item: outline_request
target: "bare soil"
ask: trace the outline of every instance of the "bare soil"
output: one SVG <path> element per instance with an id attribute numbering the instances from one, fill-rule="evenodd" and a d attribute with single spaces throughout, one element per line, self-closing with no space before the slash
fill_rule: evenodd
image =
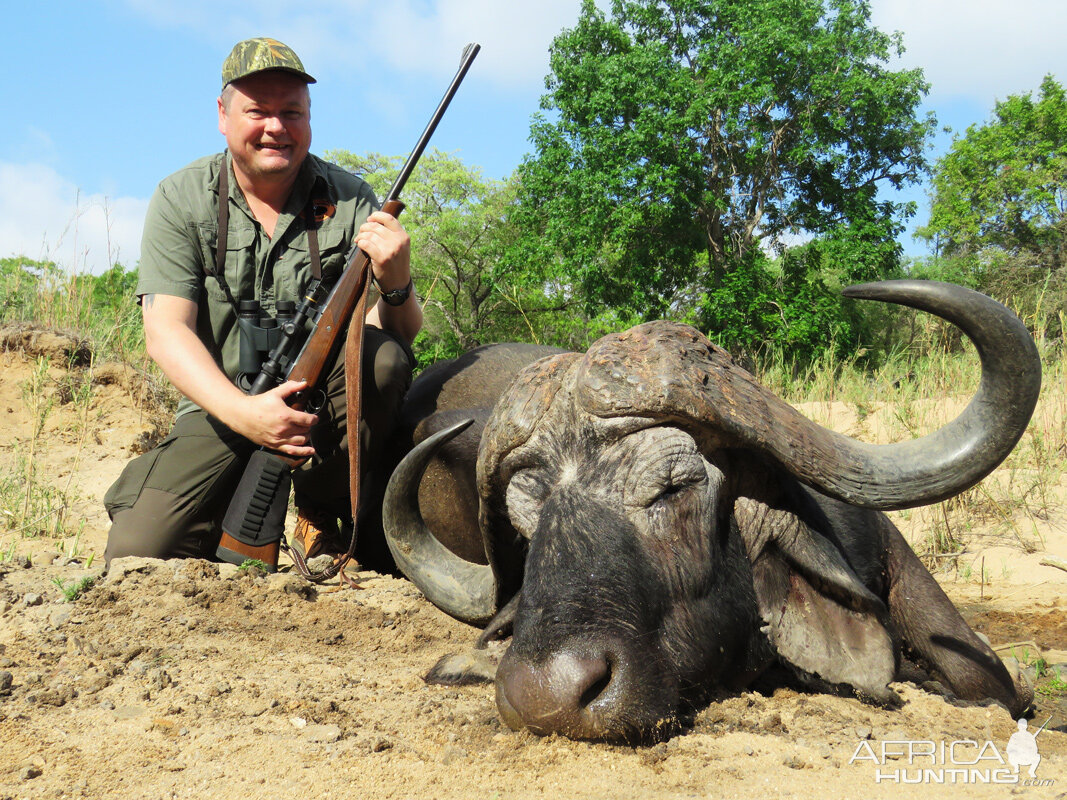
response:
<path id="1" fill-rule="evenodd" d="M 840 798 L 1067 796 L 1067 711 L 1060 685 L 1043 673 L 1030 732 L 1051 718 L 1035 741 L 1042 756 L 1035 783 L 993 784 L 982 780 L 1015 778 L 1004 758 L 1017 723 L 998 705 L 959 702 L 929 685 L 896 684 L 906 703 L 896 712 L 874 708 L 853 699 L 784 690 L 723 695 L 695 713 L 684 733 L 655 746 L 629 747 L 537 737 L 508 730 L 498 721 L 492 685 L 446 688 L 426 685 L 421 677 L 441 655 L 466 649 L 477 633 L 436 610 L 406 580 L 360 572 L 361 590 L 314 587 L 287 573 L 267 576 L 199 561 L 122 560 L 101 576 L 107 521 L 99 499 L 126 462 L 160 424 L 129 368 L 98 364 L 88 412 L 75 401 L 61 402 L 71 371 L 58 344 L 50 374 L 56 402 L 35 442 L 23 390 L 32 366 L 22 349 L 0 354 L 0 476 L 11 475 L 32 447 L 41 474 L 65 495 L 68 519 L 85 527 L 60 539 L 0 528 L 0 797 L 171 798 L 230 797 L 265 798 L 645 798 L 737 797 Z M 1031 555 L 1020 551 L 1011 569 L 977 581 L 952 573 L 943 584 L 974 627 L 1026 662 L 1067 663 L 1067 573 L 1049 568 L 1031 575 L 1022 566 Z M 1062 557 L 1065 522 L 1061 495 L 1045 547 Z M 96 581 L 73 603 L 61 593 L 86 576 Z M 908 760 L 908 742 L 915 752 L 936 752 Z"/>

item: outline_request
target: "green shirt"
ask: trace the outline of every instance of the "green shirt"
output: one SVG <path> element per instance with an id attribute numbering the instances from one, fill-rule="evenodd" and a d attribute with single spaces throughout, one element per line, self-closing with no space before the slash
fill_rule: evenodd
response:
<path id="1" fill-rule="evenodd" d="M 261 302 L 265 314 L 273 315 L 277 300 L 300 301 L 312 278 L 305 213 L 310 198 L 328 211 L 317 227 L 323 279 L 330 286 L 345 267 L 344 259 L 359 227 L 379 205 L 366 182 L 339 167 L 310 154 L 306 157 L 271 239 L 252 213 L 231 171 L 229 181 L 229 225 L 224 277 L 236 301 L 255 299 Z M 218 227 L 218 175 L 227 154 L 222 153 L 200 159 L 161 181 L 149 204 L 142 240 L 137 295 L 162 294 L 181 297 L 198 303 L 197 333 L 224 373 L 233 381 L 238 376 L 239 336 L 235 311 L 214 276 Z M 179 409 L 179 414 L 194 406 L 186 401 Z"/>

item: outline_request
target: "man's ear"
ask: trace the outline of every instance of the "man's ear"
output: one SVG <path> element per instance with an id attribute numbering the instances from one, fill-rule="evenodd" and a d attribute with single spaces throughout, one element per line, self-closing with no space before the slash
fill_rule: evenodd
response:
<path id="1" fill-rule="evenodd" d="M 218 130 L 225 136 L 226 134 L 226 108 L 221 96 L 217 98 L 218 120 Z"/>
<path id="2" fill-rule="evenodd" d="M 731 522 L 744 543 L 751 564 L 755 592 L 767 636 L 783 661 L 830 684 L 851 686 L 861 698 L 882 704 L 896 705 L 899 699 L 887 685 L 896 674 L 898 644 L 893 638 L 886 605 L 865 587 L 834 544 L 790 511 L 773 507 L 743 496 L 735 501 Z"/>

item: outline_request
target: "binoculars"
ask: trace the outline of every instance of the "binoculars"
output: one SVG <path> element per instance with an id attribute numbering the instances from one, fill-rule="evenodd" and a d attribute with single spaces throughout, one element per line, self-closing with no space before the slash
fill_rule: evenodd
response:
<path id="1" fill-rule="evenodd" d="M 296 303 L 292 301 L 280 301 L 276 303 L 274 317 L 262 314 L 262 305 L 257 300 L 241 300 L 238 309 L 239 343 L 239 373 L 236 384 L 247 393 L 260 371 L 264 362 L 277 345 L 286 331 L 286 325 L 291 324 L 296 312 Z"/>

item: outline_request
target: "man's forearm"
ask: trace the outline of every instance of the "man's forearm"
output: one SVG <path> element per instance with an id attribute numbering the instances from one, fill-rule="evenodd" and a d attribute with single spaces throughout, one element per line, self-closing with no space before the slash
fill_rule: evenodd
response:
<path id="1" fill-rule="evenodd" d="M 379 299 L 368 315 L 367 320 L 368 324 L 397 334 L 410 344 L 421 329 L 423 318 L 423 312 L 413 292 L 401 306 L 392 306 Z"/>
<path id="2" fill-rule="evenodd" d="M 208 349 L 196 334 L 197 306 L 194 302 L 174 296 L 145 294 L 142 301 L 147 351 L 167 376 L 182 393 L 232 430 L 257 444 L 300 458 L 312 456 L 315 450 L 309 443 L 309 431 L 319 419 L 314 415 L 291 408 L 286 401 L 289 396 L 307 387 L 302 383 L 289 381 L 267 392 L 253 396 L 247 395 L 234 386 L 214 361 Z"/>
<path id="3" fill-rule="evenodd" d="M 180 392 L 213 416 L 232 427 L 230 409 L 245 396 L 227 377 L 218 366 L 203 343 L 188 326 L 178 323 L 161 322 L 145 327 L 146 347 L 149 355 Z M 152 302 L 147 297 L 145 302 Z"/>

